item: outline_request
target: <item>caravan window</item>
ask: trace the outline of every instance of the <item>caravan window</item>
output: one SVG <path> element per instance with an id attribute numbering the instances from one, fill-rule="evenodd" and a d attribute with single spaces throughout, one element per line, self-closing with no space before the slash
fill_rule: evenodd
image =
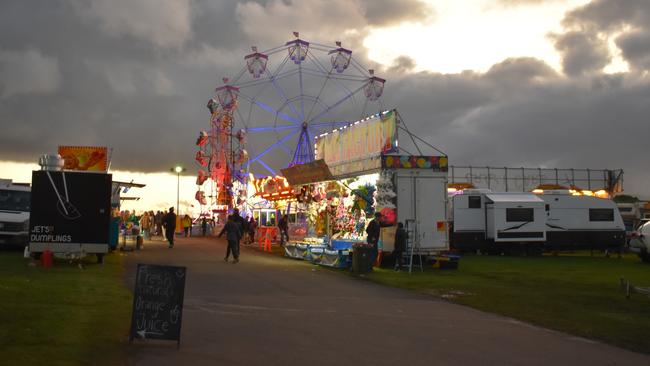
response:
<path id="1" fill-rule="evenodd" d="M 506 222 L 530 222 L 534 221 L 534 208 L 506 208 Z"/>
<path id="2" fill-rule="evenodd" d="M 480 209 L 481 207 L 481 197 L 479 196 L 468 196 L 468 208 L 475 208 Z"/>
<path id="3" fill-rule="evenodd" d="M 614 210 L 612 209 L 589 209 L 589 221 L 595 221 L 599 222 L 606 221 L 614 221 Z"/>

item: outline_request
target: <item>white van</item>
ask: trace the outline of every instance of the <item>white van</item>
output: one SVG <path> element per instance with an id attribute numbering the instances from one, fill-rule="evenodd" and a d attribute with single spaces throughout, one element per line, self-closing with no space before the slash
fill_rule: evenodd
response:
<path id="1" fill-rule="evenodd" d="M 26 246 L 28 238 L 31 194 L 29 184 L 15 184 L 9 179 L 0 179 L 0 246 Z"/>

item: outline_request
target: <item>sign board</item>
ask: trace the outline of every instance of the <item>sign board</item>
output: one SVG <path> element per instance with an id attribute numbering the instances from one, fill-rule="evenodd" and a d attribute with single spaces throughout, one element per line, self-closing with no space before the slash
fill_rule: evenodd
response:
<path id="1" fill-rule="evenodd" d="M 129 337 L 130 343 L 134 338 L 141 339 L 176 340 L 180 346 L 180 338 L 186 271 L 185 267 L 154 265 L 140 263 L 137 267 L 130 333 Z"/>
<path id="2" fill-rule="evenodd" d="M 427 169 L 435 171 L 444 172 L 448 171 L 448 158 L 445 156 L 416 156 L 410 155 L 406 156 L 386 155 L 382 157 L 382 167 L 390 169 Z"/>
<path id="3" fill-rule="evenodd" d="M 324 160 L 320 159 L 309 163 L 296 165 L 285 169 L 281 169 L 282 173 L 291 186 L 297 186 L 317 182 L 329 181 L 334 179 L 327 165 Z"/>
<path id="4" fill-rule="evenodd" d="M 76 146 L 59 146 L 58 153 L 64 160 L 64 169 L 67 170 L 106 172 L 108 167 L 108 152 L 106 147 Z"/>
<path id="5" fill-rule="evenodd" d="M 32 193 L 30 219 L 30 249 L 37 252 L 48 249 L 54 252 L 79 252 L 83 250 L 89 253 L 105 253 L 108 249 L 111 210 L 112 176 L 108 174 L 91 174 L 79 172 L 51 171 L 34 171 L 32 175 Z"/>
<path id="6" fill-rule="evenodd" d="M 376 155 L 376 156 L 345 162 L 330 166 L 330 169 L 335 179 L 340 179 L 378 172 L 381 168 L 381 155 Z"/>
<path id="7" fill-rule="evenodd" d="M 393 110 L 378 114 L 363 120 L 355 122 L 347 126 L 341 127 L 334 131 L 317 137 L 315 141 L 316 146 L 315 153 L 316 159 L 323 159 L 327 165 L 331 167 L 336 164 L 344 162 L 352 161 L 397 151 L 397 127 L 396 112 Z"/>

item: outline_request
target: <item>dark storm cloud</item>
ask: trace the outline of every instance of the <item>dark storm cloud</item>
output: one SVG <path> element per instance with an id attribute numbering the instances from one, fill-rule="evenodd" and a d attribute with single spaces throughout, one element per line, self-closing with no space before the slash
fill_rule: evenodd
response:
<path id="1" fill-rule="evenodd" d="M 387 71 L 390 73 L 401 73 L 408 72 L 412 70 L 416 67 L 416 61 L 409 56 L 403 55 L 398 57 L 397 57 Z"/>
<path id="2" fill-rule="evenodd" d="M 555 47 L 562 56 L 562 63 L 564 72 L 569 75 L 574 76 L 579 76 L 588 73 L 601 71 L 606 66 L 610 63 L 611 59 L 606 41 L 598 37 L 597 33 L 591 32 L 583 32 L 571 31 L 555 37 Z"/>
<path id="3" fill-rule="evenodd" d="M 411 22 L 415 22 L 425 20 L 431 20 L 435 15 L 434 9 L 429 6 L 422 1 L 418 0 L 367 0 L 362 3 L 365 10 L 365 15 L 370 25 L 377 26 L 382 26 L 391 25 L 406 21 Z"/>
<path id="4" fill-rule="evenodd" d="M 642 70 L 650 70 L 650 2 L 643 0 L 629 0 L 625 1 L 615 0 L 595 0 L 588 4 L 572 11 L 565 17 L 563 24 L 567 29 L 574 30 L 588 34 L 593 38 L 596 34 L 601 40 L 616 36 L 615 41 L 625 59 L 633 69 Z"/>
<path id="5" fill-rule="evenodd" d="M 142 1 L 136 6 L 134 1 L 2 1 L 0 13 L 0 160 L 36 161 L 40 154 L 54 151 L 59 144 L 92 144 L 114 146 L 113 169 L 144 171 L 164 171 L 177 162 L 193 168 L 194 142 L 198 131 L 207 127 L 208 116 L 205 104 L 222 77 L 235 75 L 243 66 L 243 57 L 253 44 L 266 49 L 291 39 L 291 31 L 298 30 L 304 38 L 331 45 L 336 39 L 355 51 L 354 56 L 388 79 L 384 94 L 384 107 L 397 107 L 410 129 L 448 153 L 453 164 L 609 168 L 626 168 L 626 188 L 650 196 L 646 158 L 650 91 L 648 75 L 648 18 L 650 3 L 643 1 L 624 2 L 629 6 L 618 6 L 616 1 L 595 1 L 566 15 L 564 32 L 555 35 L 566 72 L 559 74 L 542 61 L 528 57 L 503 60 L 484 73 L 468 71 L 456 75 L 412 71 L 415 64 L 406 54 L 393 65 L 383 69 L 369 62 L 361 42 L 372 27 L 390 21 L 422 21 L 419 5 L 398 9 L 395 2 L 384 3 L 395 12 L 391 18 L 372 1 L 254 1 L 243 2 L 196 0 Z M 632 67 L 630 72 L 607 76 L 602 71 L 605 55 L 602 41 L 616 35 L 616 44 Z M 107 3 L 119 8 L 106 10 Z"/>

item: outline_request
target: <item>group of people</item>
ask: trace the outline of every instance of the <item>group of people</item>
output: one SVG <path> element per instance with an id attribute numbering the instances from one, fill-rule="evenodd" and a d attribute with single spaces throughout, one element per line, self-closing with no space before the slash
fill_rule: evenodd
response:
<path id="1" fill-rule="evenodd" d="M 136 211 L 123 211 L 119 213 L 121 228 L 125 230 L 130 230 L 137 235 L 141 233 L 145 239 L 150 239 L 156 236 L 164 237 L 169 243 L 169 248 L 173 248 L 174 244 L 174 234 L 177 227 L 177 216 L 172 206 L 167 212 L 158 211 L 154 213 L 154 211 L 146 211 L 140 215 L 136 215 Z M 193 221 L 189 215 L 185 215 L 180 219 L 180 223 L 184 236 L 189 237 L 191 234 L 191 229 Z M 205 235 L 205 228 L 202 233 Z"/>
<path id="2" fill-rule="evenodd" d="M 403 256 L 406 249 L 408 236 L 406 231 L 402 222 L 399 222 L 396 229 L 394 245 L 393 256 L 395 259 L 395 271 L 401 271 L 403 264 Z M 378 243 L 380 238 L 381 228 L 381 213 L 376 212 L 374 218 L 369 223 L 366 229 L 367 239 L 367 243 L 372 246 L 373 254 L 373 259 L 372 257 L 373 264 L 376 260 L 378 255 Z"/>
<path id="3" fill-rule="evenodd" d="M 146 211 L 140 217 L 133 212 L 126 211 L 120 212 L 120 220 L 125 227 L 129 225 L 140 229 L 146 239 L 156 236 L 165 237 L 169 244 L 169 248 L 174 248 L 174 235 L 176 231 L 177 217 L 173 206 L 167 212 L 157 211 Z M 253 217 L 245 218 L 241 216 L 238 209 L 234 209 L 233 213 L 228 216 L 226 224 L 218 235 L 219 238 L 225 234 L 228 242 L 224 261 L 228 262 L 232 253 L 233 263 L 238 263 L 240 255 L 240 243 L 243 239 L 245 244 L 254 243 L 257 226 L 257 222 Z M 406 248 L 407 235 L 403 224 L 399 222 L 396 230 L 393 255 L 395 259 L 395 270 L 399 271 L 403 267 L 402 258 Z M 374 263 L 378 255 L 378 246 L 381 230 L 381 214 L 377 211 L 374 217 L 369 223 L 366 229 L 367 241 L 372 247 Z M 281 246 L 289 240 L 288 217 L 285 213 L 278 222 L 278 226 Z M 185 238 L 191 234 L 192 219 L 189 215 L 184 215 L 180 220 Z M 214 220 L 202 216 L 200 223 L 202 236 L 206 236 L 210 227 L 214 226 Z"/>

